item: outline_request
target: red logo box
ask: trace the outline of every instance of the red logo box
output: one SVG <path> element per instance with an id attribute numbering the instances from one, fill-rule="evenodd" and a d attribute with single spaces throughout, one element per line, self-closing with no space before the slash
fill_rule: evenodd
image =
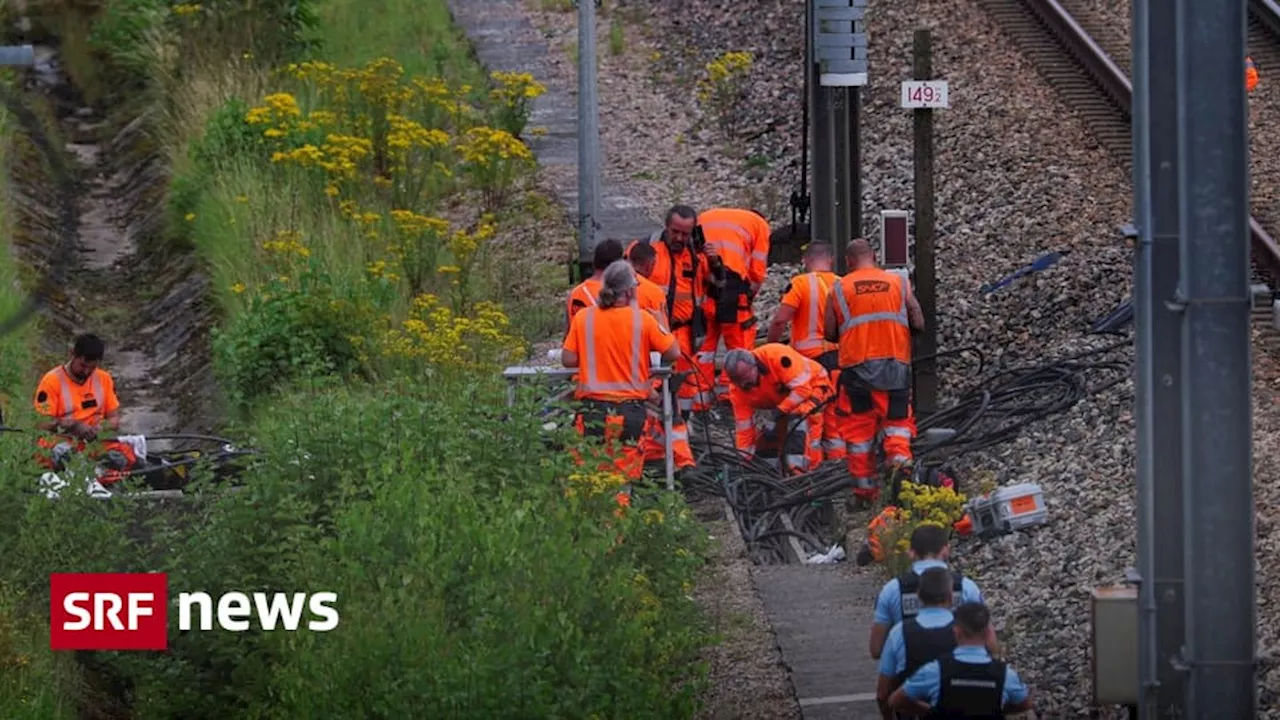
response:
<path id="1" fill-rule="evenodd" d="M 51 603 L 50 645 L 52 650 L 167 650 L 167 612 L 168 606 L 167 575 L 162 573 L 63 573 L 50 575 Z"/>

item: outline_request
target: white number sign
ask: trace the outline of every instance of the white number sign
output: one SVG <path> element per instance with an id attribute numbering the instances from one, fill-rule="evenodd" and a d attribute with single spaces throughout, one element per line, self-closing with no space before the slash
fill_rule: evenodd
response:
<path id="1" fill-rule="evenodd" d="M 946 81 L 938 80 L 931 81 L 903 81 L 901 85 L 901 107 L 909 109 L 934 108 L 949 108 L 948 85 Z"/>

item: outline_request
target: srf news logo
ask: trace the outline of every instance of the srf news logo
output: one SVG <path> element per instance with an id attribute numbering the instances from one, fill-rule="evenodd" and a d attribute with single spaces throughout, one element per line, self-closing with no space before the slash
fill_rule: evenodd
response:
<path id="1" fill-rule="evenodd" d="M 51 601 L 51 649 L 56 650 L 166 650 L 168 645 L 168 581 L 165 573 L 67 573 L 50 575 Z M 178 595 L 179 630 L 193 630 L 193 610 L 198 613 L 198 629 L 208 631 L 217 626 L 226 631 L 241 632 L 251 629 L 250 618 L 256 618 L 260 629 L 297 631 L 302 623 L 303 610 L 308 608 L 312 617 L 305 625 L 309 631 L 327 632 L 337 627 L 340 620 L 337 610 L 330 606 L 338 600 L 336 593 L 254 593 L 250 596 L 239 592 L 228 592 L 215 599 L 204 592 L 184 593 Z"/>

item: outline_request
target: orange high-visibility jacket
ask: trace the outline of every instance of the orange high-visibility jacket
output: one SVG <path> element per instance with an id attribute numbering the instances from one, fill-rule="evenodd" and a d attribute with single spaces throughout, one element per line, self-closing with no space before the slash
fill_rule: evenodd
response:
<path id="1" fill-rule="evenodd" d="M 706 241 L 706 253 L 719 255 L 727 268 L 749 283 L 762 283 L 766 275 L 771 230 L 766 219 L 749 210 L 728 208 L 716 208 L 700 213 L 697 222 Z"/>
<path id="2" fill-rule="evenodd" d="M 579 360 L 575 398 L 611 402 L 642 401 L 648 398 L 652 389 L 650 351 L 665 352 L 675 341 L 674 336 L 662 327 L 651 314 L 630 305 L 616 308 L 587 307 L 575 315 L 569 332 L 564 341 L 563 350 L 577 354 Z"/>
<path id="3" fill-rule="evenodd" d="M 597 278 L 588 278 L 572 289 L 568 295 L 567 304 L 567 316 L 570 323 L 578 311 L 586 307 L 592 307 L 598 304 L 597 300 L 602 284 L 602 280 Z"/>
<path id="4" fill-rule="evenodd" d="M 669 322 L 666 315 L 666 295 L 662 288 L 647 278 L 636 273 L 638 283 L 636 295 L 636 302 L 639 309 L 652 312 L 664 329 L 669 329 Z"/>
<path id="5" fill-rule="evenodd" d="M 663 290 L 668 320 L 673 325 L 687 324 L 692 320 L 694 308 L 702 303 L 705 295 L 706 271 L 706 257 L 698 257 L 695 270 L 693 248 L 688 246 L 674 257 L 666 242 L 662 240 L 662 231 L 657 231 L 647 241 L 656 251 L 655 267 L 649 279 Z M 636 240 L 627 247 L 627 254 L 638 243 L 646 240 Z M 673 275 L 675 282 L 672 286 Z"/>
<path id="6" fill-rule="evenodd" d="M 1246 58 L 1246 86 L 1247 92 L 1252 92 L 1256 87 L 1259 80 L 1259 76 L 1255 65 L 1250 56 Z"/>
<path id="7" fill-rule="evenodd" d="M 906 282 L 898 275 L 878 268 L 868 268 L 853 271 L 843 277 L 833 291 L 836 318 L 839 330 L 839 365 L 843 368 L 853 367 L 870 360 L 893 359 L 907 364 L 911 363 L 911 344 Z"/>
<path id="8" fill-rule="evenodd" d="M 819 363 L 800 354 L 796 350 L 780 343 L 769 343 L 752 350 L 760 370 L 758 385 L 747 391 L 731 383 L 729 395 L 735 421 L 735 441 L 738 449 L 749 450 L 755 446 L 757 435 L 754 422 L 754 413 L 758 410 L 775 410 L 786 415 L 805 415 L 827 400 L 834 392 L 828 373 Z"/>
<path id="9" fill-rule="evenodd" d="M 107 414 L 119 409 L 119 401 L 115 392 L 113 378 L 103 369 L 97 368 L 83 384 L 78 383 L 67 373 L 64 366 L 60 365 L 44 374 L 38 386 L 33 405 L 37 412 L 52 419 L 72 420 L 95 427 L 101 424 Z"/>
<path id="10" fill-rule="evenodd" d="M 784 293 L 780 303 L 795 310 L 791 328 L 791 346 L 806 357 L 815 358 L 826 352 L 837 349 L 837 344 L 824 340 L 824 324 L 827 304 L 832 290 L 839 281 L 839 276 L 831 271 L 805 273 L 792 278 Z"/>

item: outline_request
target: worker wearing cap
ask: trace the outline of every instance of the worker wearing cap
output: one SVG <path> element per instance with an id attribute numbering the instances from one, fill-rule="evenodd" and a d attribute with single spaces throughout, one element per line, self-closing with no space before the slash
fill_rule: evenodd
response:
<path id="1" fill-rule="evenodd" d="M 677 408 L 682 414 L 709 409 L 714 399 L 712 392 L 714 379 L 713 373 L 703 377 L 694 364 L 695 353 L 705 331 L 704 303 L 706 298 L 706 257 L 691 242 L 698 214 L 691 206 L 677 205 L 669 209 L 664 220 L 664 227 L 648 238 L 634 241 L 628 248 L 629 252 L 641 245 L 648 245 L 655 250 L 654 265 L 647 278 L 664 290 L 669 327 L 682 351 L 674 367 L 676 373 L 686 377 L 675 385 Z"/>
<path id="2" fill-rule="evenodd" d="M 767 219 L 752 210 L 729 208 L 714 208 L 700 213 L 696 232 L 701 236 L 708 263 L 707 333 L 698 351 L 697 362 L 702 375 L 715 379 L 715 395 L 717 399 L 727 399 L 730 385 L 726 376 L 715 377 L 715 356 L 722 338 L 726 350 L 754 348 L 757 329 L 752 303 L 766 276 L 771 231 Z"/>
<path id="3" fill-rule="evenodd" d="M 575 418 L 576 429 L 584 436 L 604 436 L 607 453 L 613 458 L 615 467 L 633 481 L 639 479 L 643 470 L 643 457 L 637 446 L 647 414 L 644 403 L 654 394 L 650 369 L 650 352 L 658 352 L 664 361 L 673 362 L 679 351 L 675 339 L 653 316 L 633 305 L 638 284 L 629 262 L 617 260 L 602 273 L 597 306 L 584 308 L 575 315 L 563 345 L 561 358 L 564 368 L 578 368 L 575 397 L 585 405 Z"/>
<path id="4" fill-rule="evenodd" d="M 778 454 L 783 458 L 791 475 L 814 469 L 822 461 L 822 412 L 824 404 L 834 397 L 834 388 L 822 366 L 783 344 L 770 343 L 751 350 L 736 348 L 725 354 L 725 371 L 731 382 L 729 397 L 735 421 L 735 444 L 740 451 L 754 455 L 761 439 L 756 426 L 756 411 L 772 411 L 775 428 L 779 433 Z"/>
<path id="5" fill-rule="evenodd" d="M 632 266 L 638 283 L 635 302 L 638 308 L 653 315 L 663 328 L 669 330 L 666 311 L 666 295 L 662 288 L 647 277 L 652 274 L 656 264 L 657 252 L 652 245 L 645 243 L 635 243 L 628 248 L 627 257 Z M 640 447 L 645 460 L 665 461 L 664 423 L 661 416 L 649 412 L 640 441 Z M 678 470 L 689 468 L 696 464 L 689 441 L 688 428 L 681 414 L 675 413 L 672 422 L 672 451 L 674 467 Z M 655 388 L 661 393 L 661 381 L 655 381 Z M 679 386 L 674 381 L 670 386 L 676 391 Z"/>
<path id="6" fill-rule="evenodd" d="M 833 270 L 834 254 L 830 243 L 815 242 L 806 247 L 803 260 L 805 272 L 794 277 L 786 287 L 768 331 L 767 342 L 779 342 L 790 325 L 790 345 L 799 353 L 818 362 L 827 370 L 834 388 L 839 386 L 838 345 L 825 339 L 824 326 L 825 312 L 832 288 L 840 279 Z M 833 401 L 825 407 L 823 424 L 824 430 L 823 447 L 825 460 L 843 460 L 846 456 L 845 441 L 841 435 L 836 413 L 836 405 Z"/>
<path id="7" fill-rule="evenodd" d="M 905 278 L 877 267 L 872 246 L 863 239 L 855 239 L 848 245 L 852 268 L 837 284 L 826 309 L 825 324 L 826 339 L 837 343 L 841 390 L 837 410 L 846 447 L 848 468 L 855 481 L 854 495 L 873 501 L 879 493 L 875 440 L 881 431 L 884 436 L 884 454 L 889 465 L 902 467 L 912 462 L 911 442 L 915 435 L 915 423 L 911 406 L 911 331 L 924 329 L 924 316 Z"/>

